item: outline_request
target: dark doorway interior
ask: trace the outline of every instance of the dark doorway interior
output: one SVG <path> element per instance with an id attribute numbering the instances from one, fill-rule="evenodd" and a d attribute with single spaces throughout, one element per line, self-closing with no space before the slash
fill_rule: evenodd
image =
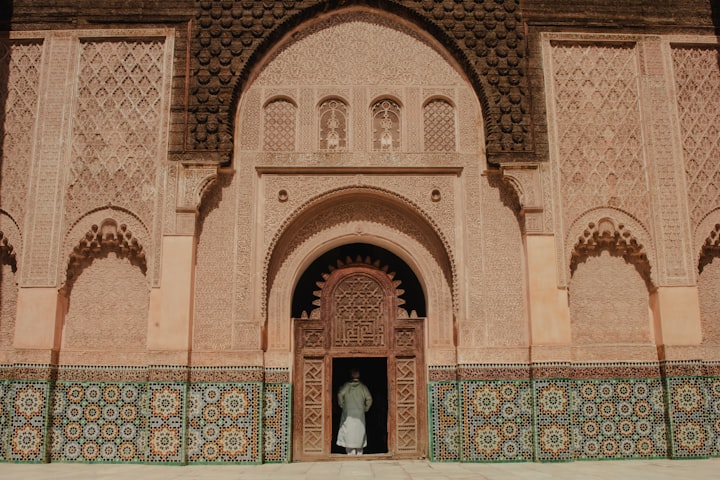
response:
<path id="1" fill-rule="evenodd" d="M 337 435 L 342 412 L 337 402 L 337 393 L 344 383 L 350 379 L 350 370 L 357 367 L 360 371 L 361 380 L 369 389 L 373 398 L 373 405 L 366 414 L 367 446 L 364 450 L 364 454 L 379 454 L 388 452 L 388 433 L 387 429 L 388 405 L 387 357 L 365 357 L 361 358 L 332 358 L 332 417 L 333 429 L 331 453 L 336 454 L 345 454 L 345 449 L 336 445 Z"/>

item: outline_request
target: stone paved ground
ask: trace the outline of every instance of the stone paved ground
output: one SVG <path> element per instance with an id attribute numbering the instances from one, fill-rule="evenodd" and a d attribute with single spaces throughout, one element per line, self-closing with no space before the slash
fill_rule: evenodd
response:
<path id="1" fill-rule="evenodd" d="M 720 480 L 720 458 L 704 460 L 651 460 L 551 463 L 510 463 L 498 464 L 430 463 L 426 461 L 354 461 L 282 464 L 269 464 L 254 466 L 207 465 L 183 466 L 121 465 L 103 464 L 97 465 L 56 463 L 41 465 L 0 463 L 0 480 L 42 480 L 46 479 L 69 480 L 167 480 L 240 480 L 251 479 L 274 480 L 349 480 L 353 479 L 368 480 L 525 480 L 529 479 L 550 480 L 597 480 L 601 479 L 620 480 L 634 479 L 641 480 Z"/>

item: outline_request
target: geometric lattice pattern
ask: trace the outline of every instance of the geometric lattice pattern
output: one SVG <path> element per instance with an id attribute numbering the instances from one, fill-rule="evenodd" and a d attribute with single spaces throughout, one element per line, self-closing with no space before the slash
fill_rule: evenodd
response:
<path id="1" fill-rule="evenodd" d="M 42 54 L 42 44 L 36 42 L 30 43 L 14 43 L 0 40 L 0 78 L 7 79 L 0 91 L 0 105 L 5 107 L 0 112 L 0 123 L 3 127 L 0 143 L 2 149 L 0 163 L 0 205 L 20 223 L 24 220 L 26 194 L 28 189 L 31 162 L 32 142 L 35 130 L 34 126 L 37 115 L 38 91 L 40 76 L 40 66 Z"/>
<path id="2" fill-rule="evenodd" d="M 339 347 L 364 346 L 382 346 L 386 345 L 385 328 L 387 314 L 386 301 L 383 288 L 375 279 L 362 273 L 358 273 L 347 277 L 340 281 L 333 293 L 333 304 L 335 313 L 334 324 L 334 346 Z"/>
<path id="3" fill-rule="evenodd" d="M 45 436 L 47 427 L 48 409 L 48 382 L 27 382 L 11 382 L 6 403 L 10 410 L 11 419 L 8 425 L 8 433 L 6 437 L 10 440 L 5 444 L 7 447 L 6 458 L 11 461 L 28 462 L 45 462 Z"/>
<path id="4" fill-rule="evenodd" d="M 188 393 L 188 435 L 187 458 L 188 462 L 209 463 L 260 463 L 260 430 L 261 384 L 255 383 L 192 383 Z"/>
<path id="5" fill-rule="evenodd" d="M 80 64 L 73 131 L 72 157 L 66 197 L 67 213 L 72 220 L 89 209 L 109 202 L 128 208 L 149 224 L 153 218 L 157 171 L 162 147 L 161 142 L 163 98 L 164 58 L 164 41 L 89 41 L 81 43 Z"/>
<path id="6" fill-rule="evenodd" d="M 67 462 L 138 462 L 144 460 L 147 441 L 144 412 L 145 385 L 140 383 L 97 383 L 57 382 L 53 394 L 53 414 L 51 444 L 51 460 Z"/>
<path id="7" fill-rule="evenodd" d="M 572 445 L 571 395 L 572 381 L 565 379 L 533 380 L 535 419 L 535 442 L 536 458 L 542 461 L 563 461 L 572 459 L 573 453 Z"/>
<path id="8" fill-rule="evenodd" d="M 295 151 L 296 114 L 297 108 L 292 102 L 282 99 L 278 99 L 267 104 L 264 110 L 264 151 Z"/>
<path id="9" fill-rule="evenodd" d="M 688 188 L 690 213 L 693 225 L 697 225 L 708 211 L 720 203 L 720 124 L 720 52 L 719 48 L 689 47 L 672 48 L 672 53 L 677 99 Z"/>
<path id="10" fill-rule="evenodd" d="M 185 418 L 185 402 L 186 384 L 168 383 L 149 383 L 147 387 L 148 438 L 147 461 L 157 463 L 179 463 L 184 462 Z"/>
<path id="11" fill-rule="evenodd" d="M 291 431 L 291 384 L 265 384 L 264 388 L 263 405 L 263 463 L 284 463 L 290 461 Z"/>
<path id="12" fill-rule="evenodd" d="M 424 123 L 424 151 L 447 152 L 451 152 L 455 151 L 455 114 L 453 106 L 447 101 L 438 99 L 428 102 L 423 109 Z"/>
<path id="13" fill-rule="evenodd" d="M 635 47 L 565 43 L 558 43 L 551 46 L 552 57 L 556 134 L 559 157 L 563 215 L 568 225 L 586 210 L 600 206 L 611 206 L 622 208 L 643 220 L 649 218 L 649 200 L 644 157 L 639 103 L 638 84 L 639 72 L 637 54 Z"/>
<path id="14" fill-rule="evenodd" d="M 668 394 L 668 408 L 671 442 L 671 454 L 673 458 L 690 458 L 703 457 L 709 454 L 715 436 L 711 422 L 709 409 L 710 403 L 707 393 L 707 383 L 704 378 L 692 377 L 672 377 L 666 379 L 666 386 Z"/>
<path id="15" fill-rule="evenodd" d="M 533 457 L 532 392 L 530 381 L 469 381 L 460 383 L 461 399 L 461 410 L 463 426 L 462 443 L 462 459 L 466 461 L 531 461 Z"/>
<path id="16" fill-rule="evenodd" d="M 643 458 L 665 457 L 667 453 L 666 437 L 667 433 L 662 383 L 660 379 L 609 379 L 575 381 L 572 405 L 575 459 Z"/>
<path id="17" fill-rule="evenodd" d="M 438 382 L 429 384 L 430 412 L 430 458 L 434 461 L 460 461 L 460 413 L 458 391 L 458 386 L 456 382 Z"/>
<path id="18" fill-rule="evenodd" d="M 429 383 L 430 457 L 432 461 L 548 461 L 635 458 L 690 458 L 720 455 L 720 377 L 689 376 L 658 378 L 568 379 L 439 381 Z M 291 384 L 282 383 L 171 383 L 67 381 L 55 382 L 50 401 L 48 381 L 0 381 L 0 461 L 43 462 L 48 449 L 51 461 L 75 462 L 214 463 L 290 462 L 291 442 Z"/>
<path id="19" fill-rule="evenodd" d="M 707 380 L 708 386 L 707 390 L 708 394 L 710 418 L 709 417 L 713 437 L 711 442 L 709 442 L 709 455 L 714 456 L 720 456 L 720 377 L 709 377 Z"/>

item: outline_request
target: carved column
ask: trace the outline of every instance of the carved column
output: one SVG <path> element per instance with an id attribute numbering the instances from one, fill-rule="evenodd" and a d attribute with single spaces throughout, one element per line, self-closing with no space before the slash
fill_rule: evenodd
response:
<path id="1" fill-rule="evenodd" d="M 185 365 L 188 361 L 188 353 L 191 347 L 196 243 L 195 229 L 198 209 L 204 189 L 217 178 L 217 164 L 190 164 L 184 163 L 180 165 L 178 174 L 174 229 L 164 232 L 162 241 L 161 268 L 159 287 L 152 290 L 150 301 L 150 316 L 147 341 L 152 363 L 167 365 Z"/>
<path id="2" fill-rule="evenodd" d="M 531 362 L 563 361 L 568 359 L 571 338 L 569 308 L 566 290 L 559 288 L 555 236 L 545 228 L 544 213 L 545 209 L 540 165 L 532 163 L 503 165 L 502 169 L 504 177 L 515 189 L 518 195 L 525 223 L 524 239 L 527 267 L 527 288 L 531 341 Z"/>
<path id="3" fill-rule="evenodd" d="M 655 320 L 655 332 L 661 360 L 690 359 L 700 353 L 686 347 L 700 344 L 702 339 L 698 291 L 696 285 L 687 212 L 687 204 L 679 129 L 673 126 L 674 116 L 672 106 L 675 98 L 671 95 L 671 74 L 665 60 L 670 58 L 669 44 L 664 45 L 660 37 L 646 37 L 640 42 L 641 62 L 641 95 L 646 141 L 654 233 L 657 245 L 658 287 L 651 295 L 650 301 Z"/>
<path id="4" fill-rule="evenodd" d="M 31 178 L 27 200 L 25 236 L 17 311 L 14 345 L 18 352 L 16 357 L 19 362 L 47 364 L 52 363 L 52 351 L 57 350 L 59 321 L 62 317 L 62 303 L 58 295 L 57 286 L 59 255 L 58 247 L 61 243 L 62 211 L 58 206 L 63 204 L 63 174 L 70 133 L 71 104 L 66 86 L 73 84 L 77 43 L 74 37 L 57 34 L 45 38 L 43 74 L 40 83 L 41 97 L 38 110 L 38 122 L 34 143 Z"/>

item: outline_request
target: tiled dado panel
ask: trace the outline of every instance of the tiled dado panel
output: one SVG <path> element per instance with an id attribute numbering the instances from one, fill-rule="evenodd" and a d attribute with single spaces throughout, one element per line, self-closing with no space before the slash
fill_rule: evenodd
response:
<path id="1" fill-rule="evenodd" d="M 276 463 L 289 462 L 291 458 L 291 385 L 286 383 L 270 383 L 264 385 L 263 426 L 263 463 Z"/>
<path id="2" fill-rule="evenodd" d="M 694 457 L 718 455 L 720 445 L 720 377 L 699 378 L 635 378 L 576 379 L 564 378 L 536 378 L 531 381 L 513 380 L 474 380 L 431 383 L 429 387 L 430 396 L 431 458 L 436 461 L 560 461 L 633 458 Z"/>
<path id="3" fill-rule="evenodd" d="M 575 458 L 584 459 L 632 458 L 650 458 L 665 457 L 667 453 L 667 434 L 664 395 L 661 379 L 625 379 L 575 380 L 571 402 L 573 415 L 573 433 Z"/>
<path id="4" fill-rule="evenodd" d="M 713 454 L 717 455 L 717 421 L 717 410 L 713 413 L 712 408 L 718 409 L 717 390 L 718 378 L 712 379 L 700 377 L 666 377 L 670 433 L 671 457 L 676 458 L 689 458 L 706 457 Z"/>
<path id="5" fill-rule="evenodd" d="M 429 391 L 430 457 L 432 461 L 460 461 L 460 414 L 457 382 L 431 382 L 428 387 Z"/>
<path id="6" fill-rule="evenodd" d="M 0 448 L 5 450 L 2 455 L 5 460 L 16 462 L 42 462 L 46 460 L 46 436 L 48 416 L 48 383 L 43 381 L 17 381 L 3 384 L 4 398 L 3 413 L 0 417 L 5 417 L 5 426 L 3 430 L 3 437 Z"/>
<path id="7" fill-rule="evenodd" d="M 187 458 L 189 463 L 260 463 L 260 425 L 262 383 L 195 383 L 190 385 L 188 396 L 188 445 Z"/>
<path id="8" fill-rule="evenodd" d="M 714 441 L 710 443 L 710 450 L 709 454 L 712 456 L 720 456 L 720 377 L 707 377 L 708 387 L 708 392 L 710 404 L 710 420 L 712 427 L 712 432 L 714 436 Z"/>
<path id="9" fill-rule="evenodd" d="M 463 461 L 531 461 L 533 457 L 532 391 L 530 381 L 461 381 L 460 386 L 460 409 L 462 421 L 461 449 Z"/>
<path id="10" fill-rule="evenodd" d="M 535 417 L 535 455 L 537 460 L 544 461 L 565 461 L 573 459 L 572 436 L 572 420 L 571 409 L 572 381 L 567 379 L 542 379 L 533 381 L 533 406 Z"/>
<path id="11" fill-rule="evenodd" d="M 151 383 L 57 382 L 53 392 L 53 417 L 51 431 L 51 459 L 55 461 L 184 463 L 185 459 L 184 449 L 185 431 L 185 396 L 187 385 L 183 383 Z"/>
<path id="12" fill-rule="evenodd" d="M 8 445 L 8 432 L 10 417 L 8 404 L 10 383 L 8 381 L 0 380 L 0 462 L 5 461 L 6 459 L 6 450 L 3 446 Z"/>

